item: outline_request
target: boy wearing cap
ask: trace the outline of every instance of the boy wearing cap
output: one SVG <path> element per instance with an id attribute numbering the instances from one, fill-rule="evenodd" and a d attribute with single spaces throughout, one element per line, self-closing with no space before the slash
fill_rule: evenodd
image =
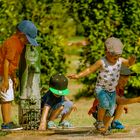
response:
<path id="1" fill-rule="evenodd" d="M 129 68 L 122 65 L 121 67 L 120 76 L 117 87 L 116 86 L 116 91 L 117 95 L 116 102 L 117 103 L 114 115 L 113 116 L 113 120 L 111 124 L 111 129 L 124 129 L 124 127 L 119 121 L 120 117 L 123 112 L 123 108 L 127 114 L 127 108 L 123 105 L 130 104 L 140 102 L 140 97 L 132 98 L 128 98 L 128 99 L 123 96 L 124 94 L 124 89 L 128 81 L 129 76 L 134 76 L 137 74 L 132 72 L 131 72 Z M 88 113 L 89 115 L 93 114 L 92 115 L 97 121 L 97 113 L 99 101 L 96 98 L 93 103 L 93 105 L 90 109 Z"/>
<path id="2" fill-rule="evenodd" d="M 16 86 L 17 82 L 16 77 L 16 70 L 17 70 L 20 57 L 21 54 L 23 49 L 27 43 L 29 43 L 34 46 L 36 46 L 38 45 L 35 39 L 37 35 L 37 29 L 33 23 L 30 21 L 28 20 L 24 20 L 20 22 L 17 27 L 16 33 L 14 34 L 3 43 L 0 48 L 0 93 L 1 109 L 3 121 L 3 125 L 2 123 L 1 128 L 3 130 L 20 130 L 23 128 L 14 124 L 11 120 L 11 103 L 14 99 L 14 91 L 13 87 Z"/>
<path id="3" fill-rule="evenodd" d="M 98 112 L 96 125 L 96 129 L 104 133 L 108 130 L 109 125 L 108 125 L 111 120 L 112 116 L 114 113 L 116 102 L 116 86 L 117 86 L 120 74 L 121 65 L 123 64 L 127 66 L 130 66 L 135 63 L 135 59 L 137 59 L 133 56 L 132 55 L 129 59 L 125 59 L 121 57 L 120 57 L 122 53 L 123 49 L 123 45 L 119 38 L 111 37 L 105 41 L 105 57 L 95 62 L 96 63 L 92 65 L 88 68 L 78 74 L 73 74 L 68 76 L 69 78 L 74 79 L 78 79 L 88 75 L 99 70 L 99 74 L 98 75 L 96 84 L 95 89 L 95 93 L 96 97 L 99 101 L 99 107 Z"/>
<path id="4" fill-rule="evenodd" d="M 69 99 L 64 96 L 68 94 L 69 94 L 69 90 L 67 89 L 68 83 L 68 79 L 62 74 L 54 74 L 50 79 L 49 85 L 49 89 L 47 93 L 42 97 L 42 104 L 41 102 L 42 110 L 41 120 L 40 123 L 39 130 L 46 130 L 46 125 L 47 123 L 47 128 L 55 128 L 57 127 L 54 121 L 58 116 L 62 116 L 61 117 L 59 124 L 59 127 L 66 128 L 71 128 L 72 126 L 69 122 L 64 119 L 67 119 L 70 114 L 74 109 L 75 112 L 76 108 L 74 104 L 73 106 L 73 104 Z"/>

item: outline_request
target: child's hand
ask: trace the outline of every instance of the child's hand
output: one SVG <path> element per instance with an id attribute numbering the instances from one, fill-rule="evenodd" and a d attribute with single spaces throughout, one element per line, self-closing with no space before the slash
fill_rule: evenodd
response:
<path id="1" fill-rule="evenodd" d="M 13 83 L 14 90 L 16 90 L 19 84 L 19 79 L 18 78 L 14 78 L 12 79 Z"/>
<path id="2" fill-rule="evenodd" d="M 73 74 L 66 76 L 71 79 L 78 79 L 79 78 L 76 74 Z"/>
<path id="3" fill-rule="evenodd" d="M 133 56 L 129 57 L 129 64 L 130 66 L 134 64 L 135 64 L 136 60 L 136 56 L 135 55 L 131 55 Z"/>
<path id="4" fill-rule="evenodd" d="M 39 130 L 46 130 L 46 123 L 40 123 L 40 125 L 38 129 Z"/>
<path id="5" fill-rule="evenodd" d="M 88 112 L 88 115 L 90 115 L 94 112 L 94 108 L 92 106 Z"/>
<path id="6" fill-rule="evenodd" d="M 77 108 L 75 104 L 74 104 L 72 108 L 74 110 L 72 111 L 77 111 Z"/>
<path id="7" fill-rule="evenodd" d="M 2 81 L 2 84 L 0 86 L 0 92 L 1 90 L 4 94 L 8 89 L 9 87 L 9 83 L 8 80 L 6 81 Z"/>
<path id="8" fill-rule="evenodd" d="M 125 114 L 129 113 L 128 112 L 128 107 L 124 107 Z"/>

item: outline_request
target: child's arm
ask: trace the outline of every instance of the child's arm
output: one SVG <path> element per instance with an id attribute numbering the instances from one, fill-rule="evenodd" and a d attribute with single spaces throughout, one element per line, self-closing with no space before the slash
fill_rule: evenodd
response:
<path id="1" fill-rule="evenodd" d="M 135 103 L 140 102 L 140 96 L 138 97 L 130 98 L 126 98 L 117 96 L 117 103 L 121 105 L 131 104 Z"/>
<path id="2" fill-rule="evenodd" d="M 16 75 L 16 72 L 13 72 L 13 75 L 12 73 L 11 78 L 13 82 L 13 88 L 16 89 L 18 87 L 19 83 L 19 79 Z"/>
<path id="3" fill-rule="evenodd" d="M 41 117 L 40 125 L 39 126 L 39 130 L 46 130 L 47 121 L 48 113 L 50 109 L 50 107 L 48 106 L 44 106 L 43 109 Z"/>
<path id="4" fill-rule="evenodd" d="M 0 86 L 0 90 L 3 92 L 6 92 L 8 90 L 9 86 L 8 77 L 9 65 L 9 61 L 6 59 L 5 58 L 4 65 L 4 73 L 2 83 Z"/>
<path id="5" fill-rule="evenodd" d="M 136 57 L 137 56 L 133 55 L 128 58 L 129 59 L 122 58 L 122 62 L 125 66 L 129 66 L 128 67 L 133 65 L 133 63 L 134 65 L 136 61 Z"/>
<path id="6" fill-rule="evenodd" d="M 92 65 L 88 68 L 84 70 L 78 74 L 73 74 L 68 76 L 69 78 L 74 79 L 78 79 L 88 75 L 98 70 L 102 65 L 102 64 L 101 60 L 96 61 L 93 65 Z"/>

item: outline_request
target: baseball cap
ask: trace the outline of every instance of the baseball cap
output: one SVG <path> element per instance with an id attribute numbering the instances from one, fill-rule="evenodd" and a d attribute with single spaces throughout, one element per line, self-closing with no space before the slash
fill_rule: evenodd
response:
<path id="1" fill-rule="evenodd" d="M 36 38 L 37 34 L 37 30 L 36 26 L 30 21 L 28 20 L 24 20 L 20 22 L 17 27 L 19 30 L 19 31 L 23 32 L 26 36 L 30 44 L 34 46 L 38 46 L 38 44 L 35 38 Z"/>
<path id="2" fill-rule="evenodd" d="M 105 42 L 105 44 L 107 51 L 113 54 L 118 55 L 122 54 L 123 49 L 123 45 L 120 39 L 113 37 L 108 38 Z"/>
<path id="3" fill-rule="evenodd" d="M 69 90 L 67 88 L 68 84 L 68 80 L 63 74 L 59 73 L 54 75 L 50 78 L 49 87 L 50 91 L 55 94 L 60 95 L 65 95 L 69 94 Z"/>
<path id="4" fill-rule="evenodd" d="M 136 73 L 131 70 L 126 66 L 125 65 L 121 65 L 121 68 L 120 75 L 129 76 L 136 76 L 138 74 Z"/>

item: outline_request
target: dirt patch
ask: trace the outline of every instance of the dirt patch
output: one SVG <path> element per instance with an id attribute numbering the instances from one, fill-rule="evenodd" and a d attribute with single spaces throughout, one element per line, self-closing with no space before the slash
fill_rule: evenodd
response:
<path id="1" fill-rule="evenodd" d="M 78 128 L 78 127 L 74 129 L 58 129 L 43 131 L 21 131 L 11 132 L 5 136 L 0 137 L 0 140 L 26 140 L 37 140 L 35 139 L 44 140 L 94 140 L 102 140 L 119 139 L 123 140 L 121 139 L 129 140 L 133 139 L 138 140 L 140 139 L 140 125 L 135 125 L 137 126 L 127 126 L 125 130 L 119 131 L 113 130 L 111 135 L 105 136 L 102 135 L 98 133 L 97 132 L 94 128 L 90 127 L 84 127 Z"/>

